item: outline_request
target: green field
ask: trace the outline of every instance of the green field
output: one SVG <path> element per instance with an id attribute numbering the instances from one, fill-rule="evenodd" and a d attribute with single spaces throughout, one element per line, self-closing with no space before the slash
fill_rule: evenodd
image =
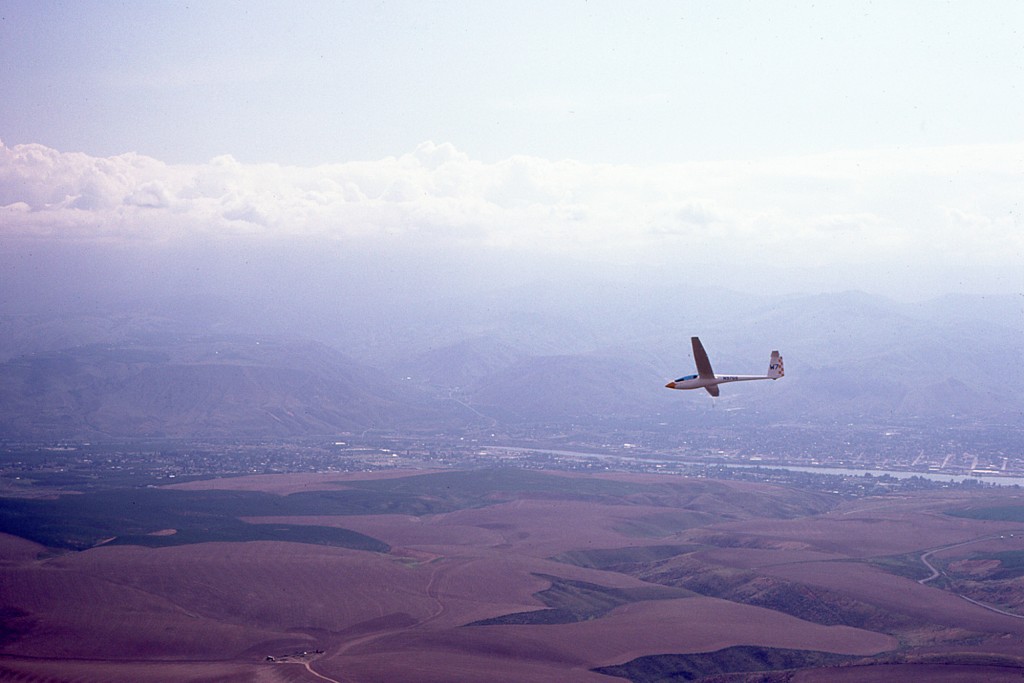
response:
<path id="1" fill-rule="evenodd" d="M 856 657 L 816 651 L 738 646 L 705 653 L 656 655 L 638 658 L 619 666 L 603 667 L 594 670 L 599 673 L 628 679 L 636 683 L 662 683 L 702 679 L 716 675 L 715 680 L 789 680 L 772 678 L 742 679 L 724 678 L 729 674 L 780 671 L 811 667 L 832 666 L 855 659 Z"/>
<path id="2" fill-rule="evenodd" d="M 1024 522 L 1024 506 L 1016 505 L 1006 505 L 1004 506 L 999 506 L 972 508 L 956 510 L 947 510 L 945 513 L 951 516 L 974 519 L 1000 521 L 1005 521 Z"/>
<path id="3" fill-rule="evenodd" d="M 693 545 L 654 545 L 646 546 L 572 551 L 552 557 L 553 560 L 582 567 L 601 569 L 612 569 L 626 565 L 631 565 L 654 562 L 672 557 L 694 550 L 699 546 Z"/>
<path id="4" fill-rule="evenodd" d="M 552 582 L 550 587 L 535 594 L 549 609 L 513 613 L 471 623 L 470 626 L 539 624 L 563 624 L 580 622 L 600 617 L 619 606 L 637 601 L 672 599 L 691 597 L 693 593 L 682 589 L 659 586 L 635 589 L 615 589 L 580 581 L 575 581 L 548 575 L 537 574 L 543 578 Z"/>
<path id="5" fill-rule="evenodd" d="M 146 488 L 63 495 L 54 499 L 0 499 L 0 531 L 55 548 L 81 550 L 104 542 L 155 547 L 214 541 L 241 541 L 272 540 L 319 544 L 379 551 L 389 550 L 387 545 L 368 536 L 340 528 L 282 524 L 248 524 L 238 518 L 247 516 L 333 514 L 366 508 L 367 502 L 362 495 L 346 496 L 339 492 L 337 499 L 325 501 L 309 494 L 282 497 L 263 493 L 227 491 L 188 491 Z M 151 534 L 173 528 L 177 533 L 165 535 Z"/>
<path id="6" fill-rule="evenodd" d="M 1024 576 L 1024 550 L 1011 550 L 1009 551 L 972 553 L 970 559 L 975 560 L 998 560 L 1000 564 L 999 568 L 985 578 L 989 580 L 1002 580 L 1013 579 Z"/>
<path id="7" fill-rule="evenodd" d="M 931 574 L 921 561 L 919 552 L 905 554 L 871 558 L 865 561 L 870 564 L 891 573 L 918 581 L 927 577 Z"/>
<path id="8" fill-rule="evenodd" d="M 172 489 L 147 486 L 87 489 L 79 493 L 56 492 L 56 498 L 0 498 L 0 532 L 22 537 L 52 548 L 81 550 L 103 543 L 161 546 L 214 541 L 280 540 L 386 551 L 385 543 L 339 528 L 282 524 L 264 525 L 243 523 L 243 517 L 341 516 L 383 514 L 426 515 L 487 506 L 519 498 L 570 500 L 626 505 L 639 503 L 666 508 L 667 520 L 658 524 L 686 528 L 692 524 L 695 513 L 706 524 L 721 515 L 680 509 L 705 493 L 728 495 L 729 516 L 753 514 L 786 517 L 822 502 L 814 498 L 765 508 L 763 502 L 744 496 L 734 496 L 720 482 L 642 483 L 589 478 L 571 478 L 511 467 L 465 471 L 454 471 L 397 478 L 346 482 L 344 489 L 307 491 L 283 496 L 257 491 Z M 598 553 L 565 560 L 595 566 L 616 561 L 616 556 Z M 642 551 L 654 556 L 619 558 L 635 562 L 670 556 L 681 549 L 664 548 Z M 151 535 L 167 529 L 177 530 L 173 535 Z"/>

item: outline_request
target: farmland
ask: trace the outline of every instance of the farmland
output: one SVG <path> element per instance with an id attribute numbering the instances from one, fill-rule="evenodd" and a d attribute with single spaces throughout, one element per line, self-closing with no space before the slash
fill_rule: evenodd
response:
<path id="1" fill-rule="evenodd" d="M 592 474 L 495 468 L 470 470 L 261 475 L 1 500 L 0 514 L 0 679 L 47 681 L 319 681 L 657 681 L 731 677 L 767 670 L 801 681 L 943 680 L 946 675 L 1002 681 L 1024 673 L 1024 521 L 1024 496 L 1013 490 L 935 490 L 853 498 L 768 484 L 629 473 Z"/>

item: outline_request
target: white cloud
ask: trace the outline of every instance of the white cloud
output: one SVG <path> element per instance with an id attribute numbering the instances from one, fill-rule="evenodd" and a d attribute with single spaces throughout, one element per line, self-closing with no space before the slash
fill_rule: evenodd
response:
<path id="1" fill-rule="evenodd" d="M 873 151 L 763 160 L 647 166 L 606 165 L 517 157 L 491 164 L 473 160 L 450 144 L 425 143 L 409 154 L 380 160 L 304 167 L 241 163 L 227 155 L 200 165 L 171 165 L 133 153 L 101 159 L 35 145 L 0 145 L 0 200 L 3 236 L 57 240 L 186 240 L 201 236 L 263 235 L 268 237 L 311 236 L 343 241 L 403 238 L 435 248 L 476 246 L 623 264 L 727 264 L 738 269 L 768 262 L 778 269 L 904 263 L 910 268 L 960 263 L 981 268 L 1011 266 L 1022 258 L 1020 183 L 1024 173 L 1024 145 Z"/>
<path id="2" fill-rule="evenodd" d="M 141 185 L 130 195 L 125 198 L 125 203 L 141 207 L 164 208 L 169 206 L 171 202 L 171 197 L 165 186 L 159 181 L 152 181 Z"/>

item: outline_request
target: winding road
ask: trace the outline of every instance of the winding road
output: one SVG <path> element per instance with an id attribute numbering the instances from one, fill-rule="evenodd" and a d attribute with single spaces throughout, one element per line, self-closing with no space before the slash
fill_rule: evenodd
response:
<path id="1" fill-rule="evenodd" d="M 454 572 L 462 571 L 471 565 L 480 561 L 480 557 L 468 557 L 466 558 L 437 558 L 428 563 L 432 565 L 425 592 L 426 596 L 433 604 L 430 612 L 424 618 L 413 625 L 387 629 L 367 634 L 347 641 L 322 656 L 333 659 L 343 656 L 355 647 L 413 628 L 420 628 L 443 617 L 449 611 L 445 601 L 441 599 L 441 581 L 452 581 Z M 306 669 L 317 678 L 335 683 L 349 683 L 349 679 L 343 677 L 339 679 L 330 678 L 314 670 L 311 666 L 314 660 L 303 662 Z"/>
<path id="2" fill-rule="evenodd" d="M 941 573 L 939 569 L 932 565 L 928 558 L 934 554 L 943 551 L 1005 536 L 1007 534 L 1003 533 L 1001 534 L 992 534 L 970 540 L 947 545 L 932 549 L 923 553 L 920 557 L 921 562 L 931 571 L 931 575 L 925 578 L 918 580 L 918 583 L 924 585 L 939 577 Z M 1018 619 L 1024 619 L 1024 616 L 1003 610 L 987 604 L 978 601 L 962 594 L 953 593 L 968 602 L 993 612 Z"/>

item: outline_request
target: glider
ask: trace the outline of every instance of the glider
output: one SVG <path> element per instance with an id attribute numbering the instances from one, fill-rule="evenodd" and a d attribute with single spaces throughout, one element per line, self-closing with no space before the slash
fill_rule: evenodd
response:
<path id="1" fill-rule="evenodd" d="M 682 377 L 666 384 L 666 388 L 685 390 L 703 388 L 713 397 L 719 396 L 719 385 L 723 383 L 754 380 L 770 379 L 774 380 L 784 376 L 783 359 L 777 350 L 772 351 L 767 375 L 716 375 L 713 371 L 707 353 L 698 337 L 691 337 L 693 354 L 697 370 L 697 374 Z"/>

